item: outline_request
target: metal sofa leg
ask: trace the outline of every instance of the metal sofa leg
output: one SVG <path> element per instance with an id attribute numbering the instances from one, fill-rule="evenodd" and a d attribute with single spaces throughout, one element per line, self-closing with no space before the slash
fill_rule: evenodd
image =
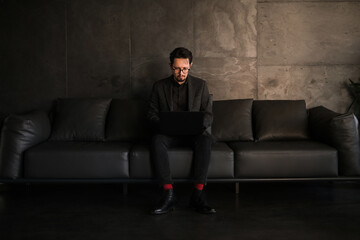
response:
<path id="1" fill-rule="evenodd" d="M 239 194 L 239 182 L 236 182 L 235 185 L 235 193 L 238 194 Z"/>
<path id="2" fill-rule="evenodd" d="M 25 185 L 26 193 L 30 193 L 31 191 L 31 183 L 25 183 Z"/>
<path id="3" fill-rule="evenodd" d="M 127 196 L 128 192 L 128 184 L 127 183 L 123 183 L 123 195 L 126 196 Z"/>

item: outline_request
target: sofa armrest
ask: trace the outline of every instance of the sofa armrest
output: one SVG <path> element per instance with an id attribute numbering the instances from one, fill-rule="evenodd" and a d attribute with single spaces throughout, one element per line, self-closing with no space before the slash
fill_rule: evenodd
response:
<path id="1" fill-rule="evenodd" d="M 41 111 L 36 111 L 25 114 L 17 115 L 15 114 L 9 115 L 4 121 L 1 133 L 0 148 L 0 178 L 8 178 L 15 179 L 21 177 L 23 174 L 23 160 L 22 158 L 24 151 L 35 145 L 48 139 L 51 131 L 51 127 L 49 119 L 46 113 Z"/>
<path id="2" fill-rule="evenodd" d="M 337 149 L 339 162 L 339 173 L 343 176 L 355 176 L 360 175 L 360 153 L 359 138 L 358 121 L 355 115 L 351 113 L 345 114 L 340 114 L 332 111 L 322 106 L 309 109 L 309 121 L 310 133 L 313 139 L 323 142 Z"/>
<path id="3" fill-rule="evenodd" d="M 0 114 L 0 146 L 1 144 L 1 131 L 3 124 L 4 121 L 7 116 L 5 114 L 1 113 Z"/>

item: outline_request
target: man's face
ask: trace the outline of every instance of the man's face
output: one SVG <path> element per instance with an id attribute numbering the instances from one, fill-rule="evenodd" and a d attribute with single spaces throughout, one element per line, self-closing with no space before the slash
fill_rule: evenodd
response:
<path id="1" fill-rule="evenodd" d="M 192 63 L 190 64 L 188 58 L 175 58 L 173 64 L 170 63 L 170 67 L 172 71 L 174 78 L 179 84 L 181 84 L 185 83 L 185 81 L 188 75 L 190 69 L 192 65 Z"/>

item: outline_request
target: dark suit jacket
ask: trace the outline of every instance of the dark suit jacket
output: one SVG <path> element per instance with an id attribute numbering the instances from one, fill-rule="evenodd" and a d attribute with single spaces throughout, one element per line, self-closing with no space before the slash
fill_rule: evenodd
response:
<path id="1" fill-rule="evenodd" d="M 204 133 L 211 136 L 211 126 L 213 118 L 212 111 L 212 99 L 209 93 L 207 85 L 205 81 L 199 78 L 188 75 L 187 82 L 188 80 L 188 107 L 189 111 L 201 111 L 205 113 L 204 122 Z M 171 85 L 173 80 L 173 76 L 160 80 L 154 83 L 153 88 L 149 102 L 148 118 L 153 125 L 158 126 L 159 122 L 159 112 L 168 111 L 173 111 L 172 100 L 172 94 Z"/>

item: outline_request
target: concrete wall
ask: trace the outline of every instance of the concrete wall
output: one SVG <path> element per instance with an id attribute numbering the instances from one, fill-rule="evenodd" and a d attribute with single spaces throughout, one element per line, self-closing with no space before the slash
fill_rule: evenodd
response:
<path id="1" fill-rule="evenodd" d="M 208 82 L 210 91 L 216 99 L 252 98 L 257 99 L 305 99 L 308 107 L 322 105 L 343 113 L 352 100 L 345 86 L 348 78 L 356 79 L 360 78 L 360 1 L 298 0 L 114 0 L 0 0 L 0 115 L 12 112 L 21 112 L 36 108 L 49 109 L 54 99 L 61 97 L 105 97 L 128 98 L 134 97 L 147 98 L 153 82 L 170 74 L 168 55 L 175 47 L 184 46 L 192 50 L 195 58 L 191 74 L 204 78 Z"/>

